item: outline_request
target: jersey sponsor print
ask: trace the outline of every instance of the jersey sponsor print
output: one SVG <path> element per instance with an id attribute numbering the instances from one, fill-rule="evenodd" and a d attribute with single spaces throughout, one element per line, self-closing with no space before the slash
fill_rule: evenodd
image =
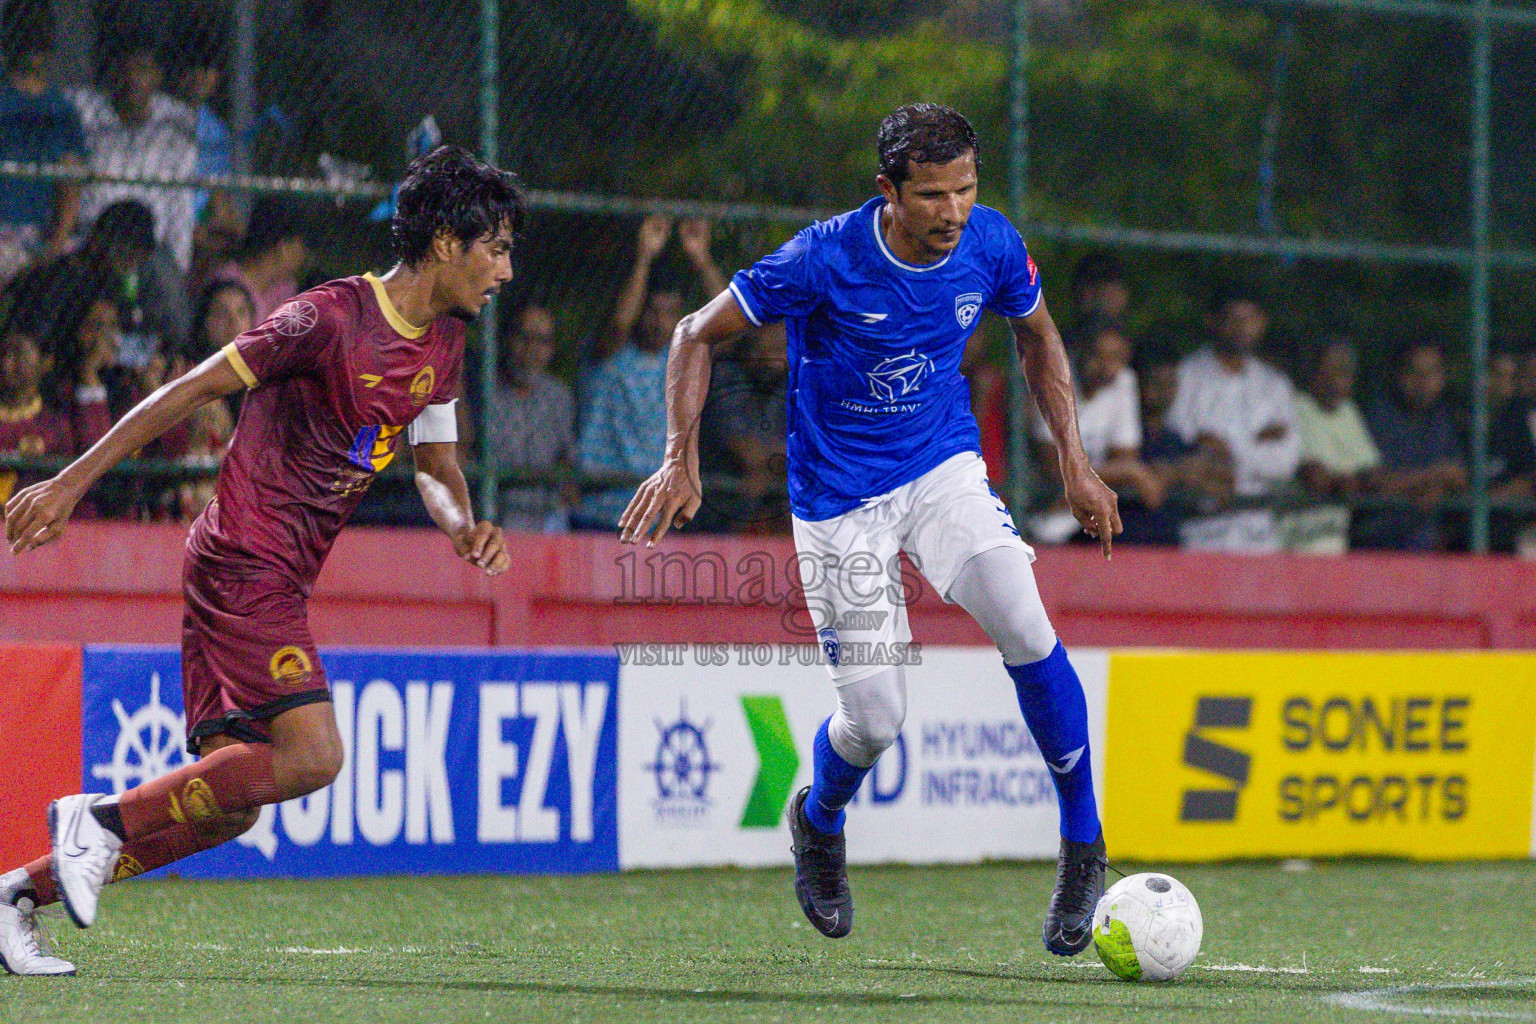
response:
<path id="1" fill-rule="evenodd" d="M 957 248 L 935 263 L 918 266 L 902 262 L 891 253 L 880 230 L 884 199 L 875 198 L 857 210 L 808 227 L 775 252 L 734 277 L 729 287 L 747 318 L 756 324 L 784 320 L 789 342 L 788 463 L 790 502 L 795 515 L 806 522 L 830 519 L 913 480 L 958 453 L 979 450 L 979 433 L 960 366 L 965 346 L 986 308 L 1006 317 L 1029 316 L 1040 302 L 1040 276 L 1018 233 L 999 211 L 976 205 Z"/>

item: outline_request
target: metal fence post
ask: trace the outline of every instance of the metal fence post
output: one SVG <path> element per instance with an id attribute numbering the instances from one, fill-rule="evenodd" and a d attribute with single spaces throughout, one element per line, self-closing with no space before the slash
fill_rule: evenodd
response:
<path id="1" fill-rule="evenodd" d="M 1489 228 L 1490 35 L 1489 0 L 1478 0 L 1472 25 L 1472 83 L 1470 195 L 1471 260 L 1470 265 L 1470 354 L 1472 374 L 1471 405 L 1472 490 L 1471 545 L 1473 552 L 1486 553 L 1490 547 L 1489 479 L 1489 410 L 1487 393 L 1490 325 Z"/>
<path id="2" fill-rule="evenodd" d="M 254 0 L 236 0 L 234 5 L 235 39 L 231 93 L 233 124 L 232 156 L 234 170 L 239 173 L 249 173 L 251 169 L 251 131 L 255 121 L 255 74 L 256 32 Z"/>
<path id="3" fill-rule="evenodd" d="M 1016 225 L 1022 229 L 1025 222 L 1028 175 L 1028 96 L 1027 73 L 1029 49 L 1029 0 L 1013 0 L 1011 16 L 1009 135 L 1009 211 Z M 1009 388 L 1009 422 L 1007 455 L 1009 503 L 1014 517 L 1020 517 L 1027 511 L 1029 503 L 1029 476 L 1027 450 L 1029 430 L 1028 403 L 1030 399 L 1020 359 L 1011 358 L 1007 360 Z"/>
<path id="4" fill-rule="evenodd" d="M 477 460 L 480 468 L 479 495 L 480 518 L 495 521 L 498 516 L 498 457 L 490 436 L 491 404 L 494 397 L 498 358 L 498 330 L 497 303 L 494 297 L 480 315 L 479 411 L 476 426 Z M 480 147 L 484 159 L 494 164 L 498 160 L 499 98 L 499 0 L 482 0 L 480 26 Z"/>

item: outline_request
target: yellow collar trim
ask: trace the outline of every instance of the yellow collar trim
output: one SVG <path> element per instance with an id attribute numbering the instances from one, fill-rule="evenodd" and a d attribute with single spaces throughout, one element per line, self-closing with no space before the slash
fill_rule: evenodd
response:
<path id="1" fill-rule="evenodd" d="M 399 312 L 390 300 L 383 281 L 371 272 L 362 275 L 371 285 L 382 314 L 393 329 L 408 339 L 418 339 L 427 332 L 428 326 L 417 327 L 409 323 Z"/>
<path id="2" fill-rule="evenodd" d="M 0 407 L 0 423 L 11 424 L 27 421 L 33 419 L 41 413 L 43 404 L 41 396 L 37 396 L 28 404 L 18 407 Z"/>

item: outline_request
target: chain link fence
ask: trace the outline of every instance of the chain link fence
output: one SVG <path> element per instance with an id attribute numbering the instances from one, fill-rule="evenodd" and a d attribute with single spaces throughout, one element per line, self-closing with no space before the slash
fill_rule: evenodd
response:
<path id="1" fill-rule="evenodd" d="M 12 490 L 77 451 L 101 425 L 81 408 L 102 397 L 111 416 L 269 310 L 295 287 L 387 265 L 389 195 L 411 155 L 443 139 L 493 155 L 532 186 L 536 215 L 518 249 L 515 285 L 474 336 L 467 401 L 482 503 L 498 502 L 510 525 L 534 529 L 603 524 L 655 455 L 659 396 L 635 412 L 670 321 L 816 216 L 853 207 L 872 194 L 875 125 L 896 105 L 918 99 L 951 103 L 974 120 L 982 143 L 982 200 L 1016 216 L 1044 271 L 1049 305 L 1076 338 L 1095 311 L 1093 289 L 1073 288 L 1073 267 L 1102 251 L 1129 300 L 1114 313 L 1145 371 L 1151 353 L 1186 355 L 1209 339 L 1208 302 L 1219 281 L 1239 281 L 1269 314 L 1263 356 L 1308 387 L 1320 338 L 1345 335 L 1356 343 L 1360 407 L 1393 394 L 1392 352 L 1415 339 L 1439 341 L 1449 357 L 1449 399 L 1469 487 L 1330 495 L 1328 501 L 1436 516 L 1436 544 L 1470 544 L 1495 466 L 1474 457 L 1503 410 L 1536 401 L 1536 360 L 1527 351 L 1536 186 L 1528 153 L 1536 107 L 1524 86 L 1536 66 L 1529 20 L 1495 21 L 1489 32 L 1487 105 L 1479 109 L 1472 5 L 1363 0 L 1310 3 L 922 0 L 524 0 L 431 2 L 12 0 L 4 6 L 6 89 L 0 112 L 0 262 L 8 337 L 0 400 L 0 489 Z M 765 332 L 722 352 L 705 425 L 708 498 L 700 529 L 783 531 L 783 335 Z M 112 477 L 91 500 L 101 516 L 185 519 L 201 506 L 236 409 L 212 410 Z M 999 323 L 986 322 L 967 361 L 989 463 L 1018 508 L 1049 512 L 1050 492 L 1030 452 L 1030 424 Z M 1168 507 L 1183 515 L 1248 504 L 1309 508 L 1320 498 L 1298 480 L 1246 498 L 1172 486 Z M 1479 236 L 1490 255 L 1488 339 L 1514 372 L 1484 384 L 1467 269 Z M 375 523 L 424 523 L 408 477 L 399 469 L 379 479 L 359 517 Z M 1518 482 L 1495 495 L 1510 546 L 1526 511 Z M 1481 232 L 1471 213 L 1477 166 L 1487 171 L 1490 218 Z M 647 217 L 655 255 L 640 260 Z"/>

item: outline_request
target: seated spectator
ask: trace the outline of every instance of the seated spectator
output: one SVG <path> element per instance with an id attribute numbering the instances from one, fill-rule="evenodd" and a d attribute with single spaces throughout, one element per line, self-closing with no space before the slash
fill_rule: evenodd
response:
<path id="1" fill-rule="evenodd" d="M 782 323 L 774 323 L 750 333 L 739 341 L 732 355 L 715 360 L 702 424 L 701 463 L 705 472 L 720 472 L 736 479 L 735 490 L 717 489 L 712 498 L 707 490 L 702 529 L 735 529 L 755 533 L 786 532 L 789 524 L 786 485 L 787 337 Z"/>
<path id="2" fill-rule="evenodd" d="M 104 294 L 117 305 L 121 334 L 115 366 L 137 373 L 170 356 L 185 339 L 189 315 L 185 296 L 154 253 L 153 216 L 147 207 L 135 200 L 123 200 L 101 212 L 79 249 L 14 281 L 12 290 L 30 304 L 50 312 L 60 324 L 78 323 L 86 308 Z M 80 353 L 67 345 L 57 353 L 56 371 L 72 378 Z M 126 411 L 122 395 L 114 394 L 114 412 L 119 415 Z M 54 332 L 58 338 L 69 339 L 71 330 Z"/>
<path id="3" fill-rule="evenodd" d="M 79 116 L 65 95 L 51 83 L 55 27 L 49 0 L 8 0 L 0 16 L 0 40 L 6 71 L 0 86 L 0 160 L 83 165 L 87 154 Z M 62 254 L 75 230 L 79 204 L 79 184 L 65 181 L 50 182 L 0 178 L 0 281 L 8 280 L 35 257 L 50 259 Z"/>
<path id="4" fill-rule="evenodd" d="M 37 317 L 37 310 L 13 304 L 0 338 L 0 455 L 76 457 L 106 433 L 110 426 L 105 393 L 99 375 L 111 353 L 103 346 L 94 350 L 79 365 L 74 401 L 69 412 L 61 411 L 46 400 L 42 385 L 51 368 L 51 360 L 40 341 L 48 325 Z M 16 490 L 46 477 L 46 473 L 26 474 L 0 469 L 0 505 L 7 501 Z"/>
<path id="5" fill-rule="evenodd" d="M 531 303 L 512 316 L 500 348 L 499 381 L 490 401 L 489 435 L 501 470 L 540 473 L 571 469 L 574 462 L 574 406 L 571 392 L 565 383 L 546 372 L 555 351 L 555 325 L 549 310 Z M 569 526 L 569 507 L 580 497 L 573 487 L 563 487 L 550 483 L 504 486 L 500 492 L 501 523 L 505 529 L 539 533 L 564 532 Z"/>
<path id="6" fill-rule="evenodd" d="M 1129 307 L 1131 296 L 1123 262 L 1112 253 L 1097 250 L 1082 257 L 1074 266 L 1070 281 L 1071 306 L 1073 313 L 1074 327 L 1068 340 L 1069 348 L 1084 340 L 1089 326 L 1096 321 L 1105 320 L 1121 323 Z"/>
<path id="7" fill-rule="evenodd" d="M 1230 284 L 1217 289 L 1208 311 L 1212 343 L 1183 360 L 1178 369 L 1178 392 L 1166 422 L 1185 441 L 1232 465 L 1234 495 L 1242 500 L 1271 497 L 1293 480 L 1299 458 L 1299 442 L 1294 423 L 1294 393 L 1288 377 L 1255 357 L 1268 328 L 1268 318 L 1253 294 Z M 1187 520 L 1181 527 L 1182 544 L 1190 549 L 1272 553 L 1282 547 L 1273 511 L 1267 508 L 1242 508 Z"/>
<path id="8" fill-rule="evenodd" d="M 1138 495 L 1149 507 L 1156 508 L 1164 499 L 1163 482 L 1141 461 L 1141 416 L 1136 375 L 1130 368 L 1131 346 L 1122 329 L 1112 322 L 1100 320 L 1088 326 L 1076 356 L 1073 380 L 1076 390 L 1077 418 L 1084 449 L 1095 472 L 1110 487 Z M 1036 408 L 1033 415 L 1033 437 L 1037 462 L 1057 501 L 1047 513 L 1032 518 L 1031 525 L 1036 537 L 1048 543 L 1060 543 L 1084 534 L 1061 496 L 1061 480 L 1057 452 L 1048 427 Z"/>
<path id="9" fill-rule="evenodd" d="M 1382 495 L 1411 503 L 1413 508 L 1387 510 L 1361 517 L 1354 536 L 1359 546 L 1416 551 L 1437 550 L 1445 544 L 1445 523 L 1438 506 L 1443 499 L 1465 492 L 1469 481 L 1459 430 L 1445 394 L 1448 381 L 1443 351 L 1434 340 L 1418 340 L 1402 347 L 1393 355 L 1393 391 L 1375 400 L 1368 409 L 1366 420 L 1381 455 L 1380 487 Z"/>
<path id="10" fill-rule="evenodd" d="M 639 482 L 661 466 L 666 436 L 665 379 L 668 345 L 683 311 L 683 289 L 668 281 L 652 281 L 652 268 L 671 235 L 672 221 L 665 216 L 646 217 L 638 231 L 636 261 L 622 288 L 608 328 L 597 351 L 613 353 L 582 381 L 582 421 L 578 451 L 578 467 L 584 476 L 609 479 L 614 485 L 586 494 L 571 518 L 577 528 L 612 530 Z M 727 282 L 710 255 L 710 224 L 704 219 L 687 219 L 678 224 L 678 237 L 706 292 L 712 296 L 724 290 Z"/>
<path id="11" fill-rule="evenodd" d="M 1310 361 L 1312 372 L 1305 392 L 1296 399 L 1296 421 L 1300 444 L 1299 478 L 1304 492 L 1322 503 L 1286 516 L 1287 548 L 1303 553 L 1338 554 L 1347 551 L 1351 513 L 1344 501 L 1373 489 L 1382 458 L 1353 399 L 1357 363 L 1354 345 L 1347 337 L 1332 337 L 1322 343 Z"/>
<path id="12" fill-rule="evenodd" d="M 1529 403 L 1518 394 L 1520 364 L 1524 354 L 1514 347 L 1500 345 L 1490 354 L 1487 391 L 1489 411 L 1488 472 L 1490 496 L 1495 503 L 1536 497 L 1536 439 L 1533 435 Z M 1529 517 L 1495 507 L 1490 520 L 1491 548 L 1497 551 L 1512 551 L 1531 524 Z"/>
<path id="13" fill-rule="evenodd" d="M 1227 506 L 1232 496 L 1231 462 L 1207 449 L 1187 442 L 1167 425 L 1167 414 L 1177 396 L 1179 356 L 1175 347 L 1165 339 L 1156 336 L 1140 341 L 1136 347 L 1136 367 L 1141 404 L 1142 460 L 1161 485 L 1168 500 L 1152 506 L 1138 496 L 1128 496 L 1120 505 L 1124 530 L 1121 539 L 1123 543 L 1174 546 L 1180 543 L 1179 528 L 1188 509 L 1207 513 Z"/>
<path id="14" fill-rule="evenodd" d="M 298 280 L 311 258 L 310 234 L 307 225 L 291 203 L 275 197 L 265 197 L 255 202 L 244 238 L 235 251 L 233 258 L 216 269 L 207 277 L 208 284 L 229 283 L 242 288 L 248 295 L 255 311 L 255 323 L 261 324 L 278 308 L 298 293 Z"/>
<path id="15" fill-rule="evenodd" d="M 187 176 L 195 173 L 198 153 L 195 140 L 177 112 L 181 105 L 160 91 L 164 75 L 154 44 L 146 39 L 125 35 L 116 37 L 102 64 L 99 89 L 77 89 L 71 97 L 81 117 L 91 169 L 104 174 L 125 175 Z M 194 189 L 188 187 L 106 183 L 87 185 L 81 193 L 81 218 L 89 223 L 111 204 L 128 197 L 140 200 L 153 211 L 156 240 L 167 249 L 178 271 L 184 276 L 190 268 L 194 225 Z"/>

